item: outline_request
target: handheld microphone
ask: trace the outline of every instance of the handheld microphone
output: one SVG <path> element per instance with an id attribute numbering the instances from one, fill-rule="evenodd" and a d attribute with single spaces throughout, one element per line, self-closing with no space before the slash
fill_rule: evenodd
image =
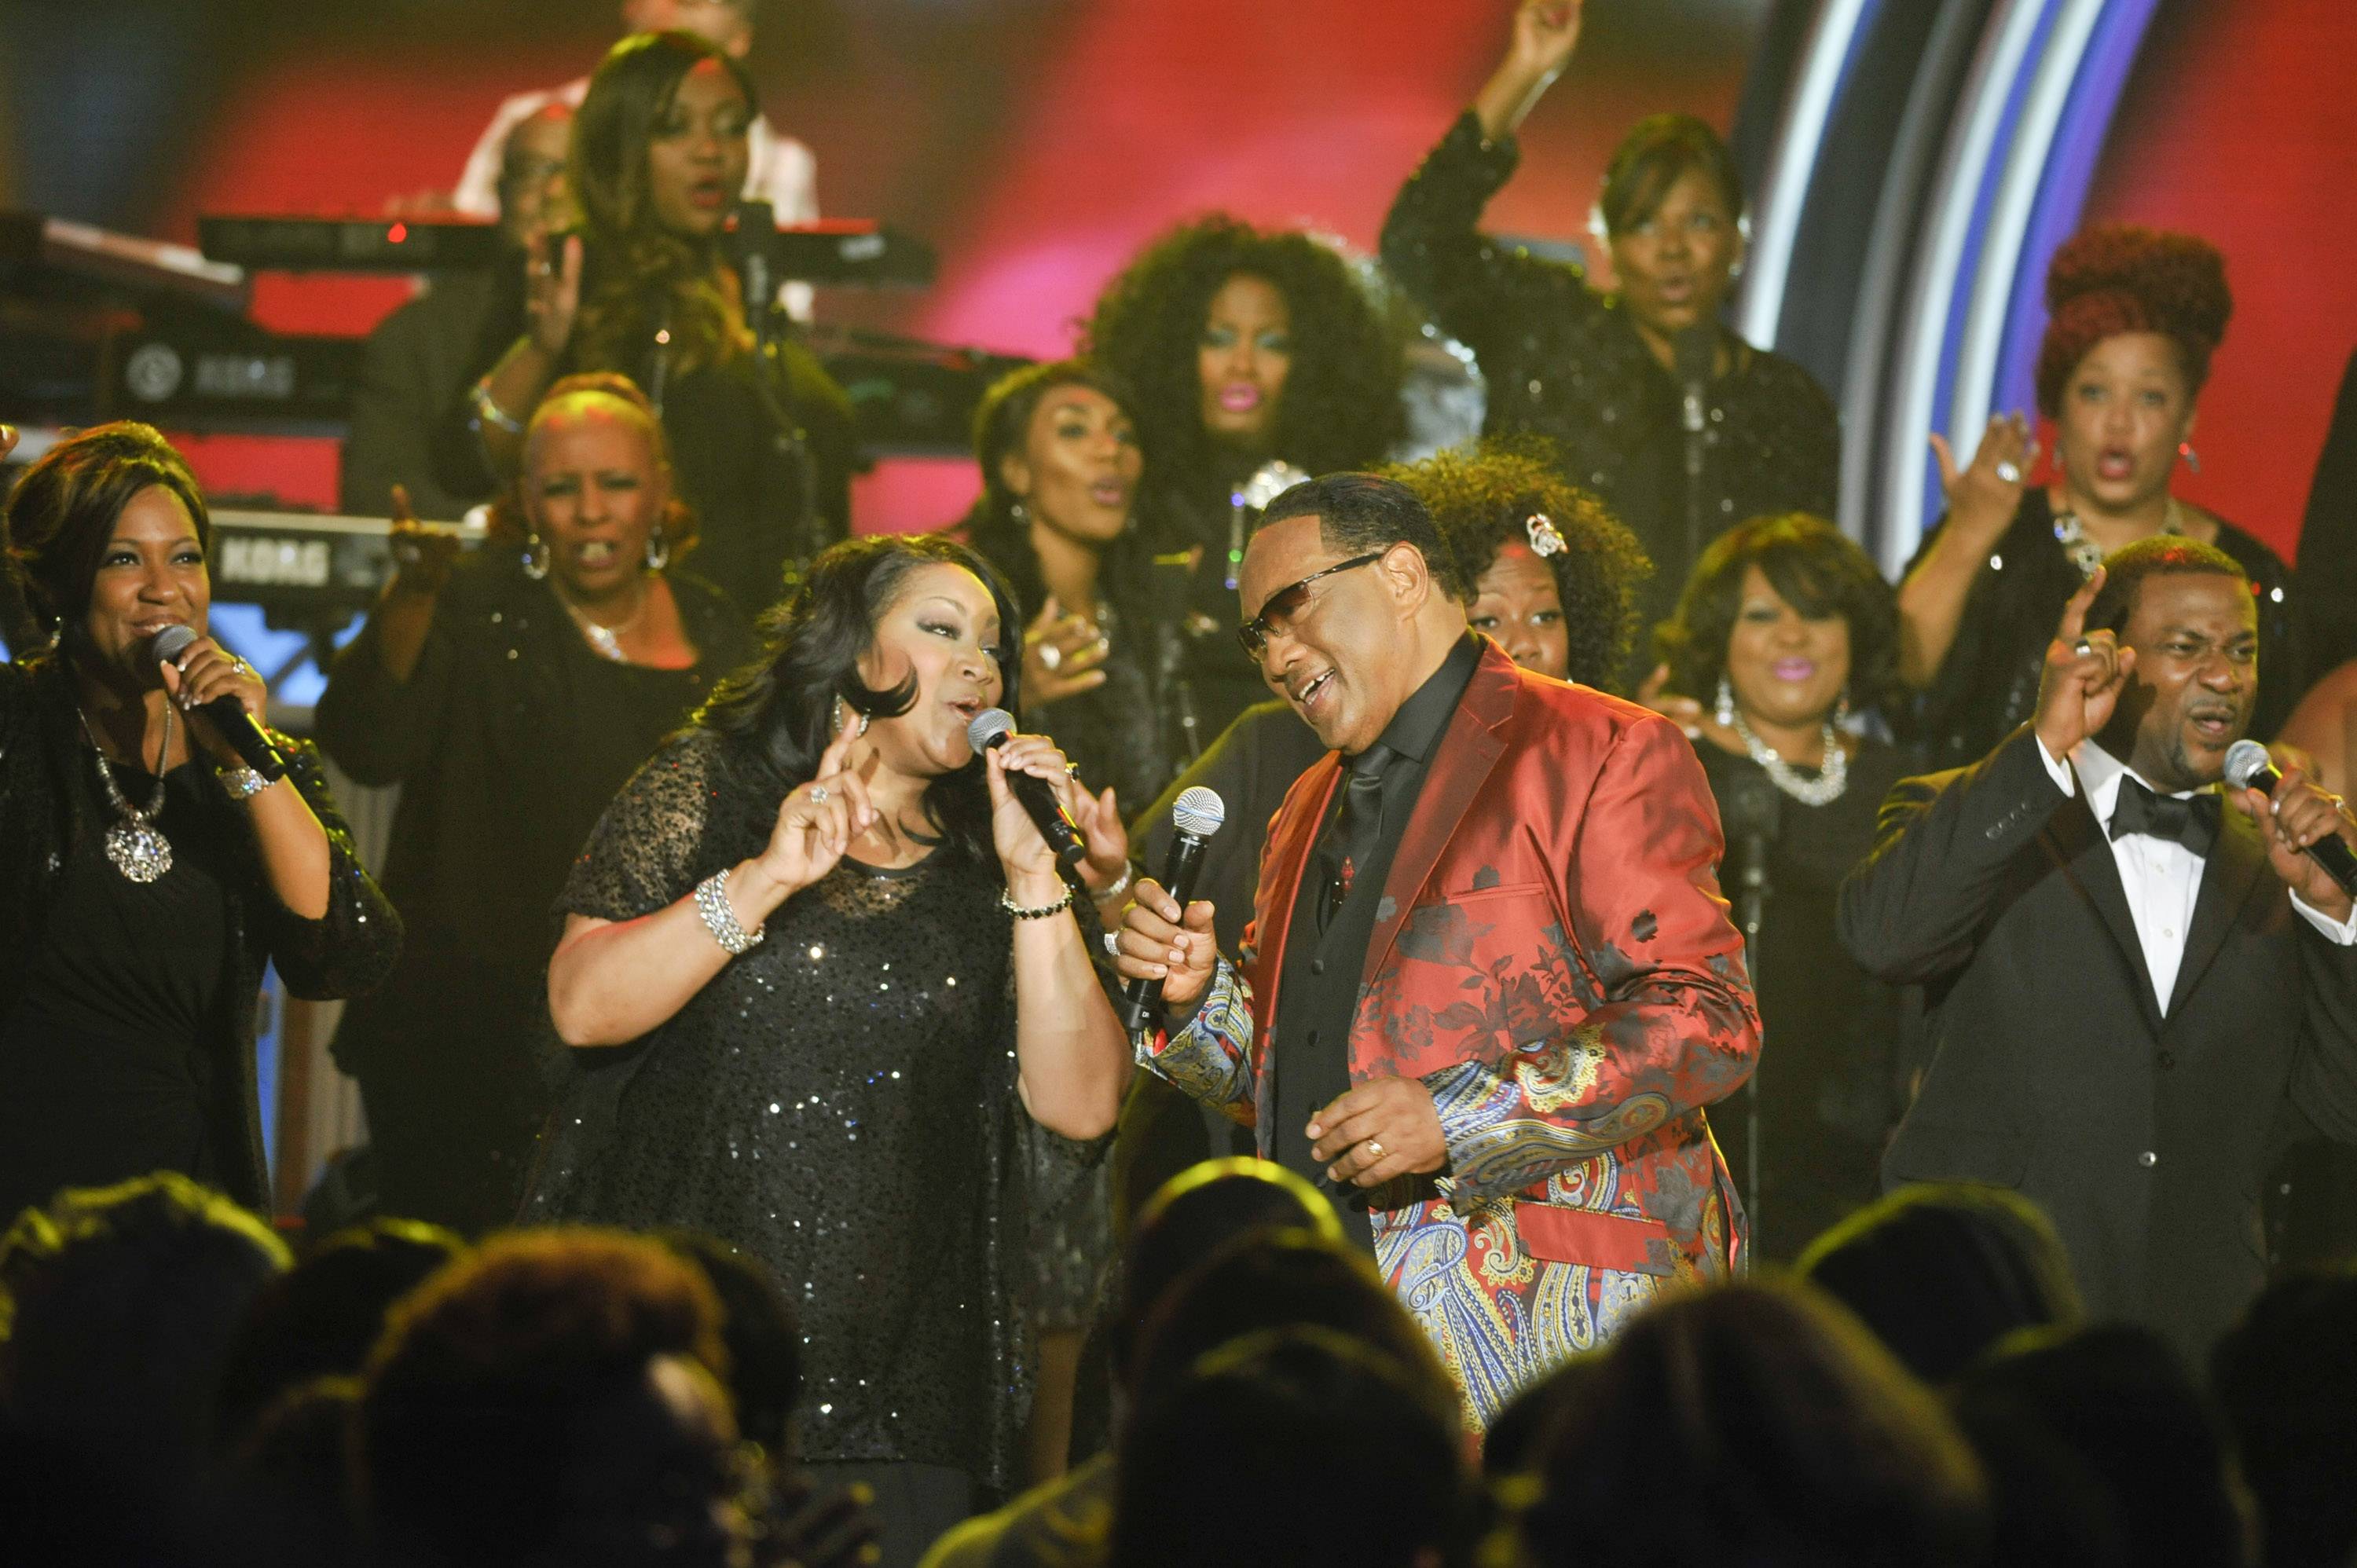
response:
<path id="1" fill-rule="evenodd" d="M 224 694 L 201 704 L 199 709 L 236 751 L 243 763 L 274 782 L 286 773 L 286 764 L 268 736 L 235 696 Z M 153 655 L 159 660 L 175 661 L 198 640 L 198 634 L 184 625 L 172 625 L 159 631 L 153 639 Z"/>
<path id="2" fill-rule="evenodd" d="M 1075 824 L 1047 782 L 1028 774 L 1009 771 L 1006 776 L 1008 785 L 1047 842 L 1060 864 L 1076 869 L 1086 857 L 1086 845 Z M 977 753 L 1001 746 L 1017 728 L 1013 716 L 996 706 L 978 713 L 968 725 L 968 740 Z"/>
<path id="3" fill-rule="evenodd" d="M 2229 747 L 2224 765 L 2224 776 L 2228 783 L 2238 789 L 2255 788 L 2271 794 L 2283 778 L 2262 744 L 2246 738 L 2235 742 Z M 2327 836 L 2306 847 L 2304 853 L 2316 862 L 2343 890 L 2357 898 L 2357 857 L 2339 836 Z"/>
<path id="4" fill-rule="evenodd" d="M 1183 908 L 1192 896 L 1209 839 L 1223 825 L 1225 807 L 1222 798 L 1212 789 L 1197 785 L 1180 792 L 1171 815 L 1176 831 L 1166 856 L 1159 881 Z M 1130 980 L 1123 990 L 1120 1011 L 1124 1029 L 1133 1034 L 1142 1029 L 1150 1015 L 1159 1006 L 1165 983 L 1160 979 L 1140 978 Z"/>

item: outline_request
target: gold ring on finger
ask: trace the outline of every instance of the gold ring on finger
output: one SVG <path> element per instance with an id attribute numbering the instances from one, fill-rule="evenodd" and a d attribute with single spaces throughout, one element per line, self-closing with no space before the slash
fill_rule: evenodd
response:
<path id="1" fill-rule="evenodd" d="M 1381 1143 L 1373 1139 L 1366 1140 L 1365 1148 L 1372 1161 L 1379 1161 L 1384 1157 L 1384 1151 Z"/>

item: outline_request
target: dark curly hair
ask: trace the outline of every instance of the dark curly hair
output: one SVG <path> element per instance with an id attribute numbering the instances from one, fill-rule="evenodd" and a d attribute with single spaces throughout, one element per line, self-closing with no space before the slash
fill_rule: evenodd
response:
<path id="1" fill-rule="evenodd" d="M 2232 315 L 2233 306 L 2220 251 L 2197 236 L 2128 225 L 2106 225 L 2083 230 L 2056 252 L 2049 266 L 2046 292 L 2050 318 L 2040 350 L 2036 383 L 2040 410 L 2050 418 L 2059 416 L 2064 385 L 2088 353 L 2105 338 L 2127 333 L 2154 332 L 2168 337 L 2178 346 L 2190 395 L 2198 394 Z"/>
<path id="2" fill-rule="evenodd" d="M 61 637 L 71 637 L 88 608 L 96 571 L 116 522 L 128 503 L 150 487 L 161 487 L 178 498 L 189 514 L 199 547 L 210 556 L 212 529 L 204 498 L 186 460 L 157 430 L 144 423 L 120 421 L 85 428 L 55 446 L 25 471 L 8 499 L 4 526 L 5 566 L 37 627 L 5 628 L 31 648 L 55 627 Z"/>
<path id="3" fill-rule="evenodd" d="M 2231 555 L 2213 545 L 2182 536 L 2159 534 L 2131 542 L 2104 557 L 2105 579 L 2085 613 L 2085 628 L 2122 632 L 2134 612 L 2144 582 L 2158 575 L 2210 575 L 2227 576 L 2256 592 L 2243 566 Z"/>
<path id="4" fill-rule="evenodd" d="M 972 572 L 992 595 L 1000 622 L 998 641 L 992 651 L 1004 678 L 1000 705 L 1019 712 L 1022 622 L 1003 577 L 972 548 L 943 535 L 870 535 L 841 542 L 825 550 L 789 583 L 785 597 L 760 618 L 764 654 L 718 685 L 691 723 L 724 737 L 732 792 L 723 806 L 736 814 L 726 832 L 756 844 L 765 839 L 779 800 L 810 778 L 831 739 L 831 714 L 838 695 L 855 713 L 874 719 L 908 713 L 918 696 L 913 672 L 891 689 L 872 689 L 861 679 L 856 661 L 872 644 L 876 623 L 899 597 L 909 574 L 931 563 L 952 564 Z M 996 875 L 1000 865 L 992 844 L 988 795 L 979 757 L 928 785 L 923 808 L 949 847 Z"/>
<path id="5" fill-rule="evenodd" d="M 1877 705 L 1897 691 L 1898 618 L 1896 595 L 1862 549 L 1825 519 L 1797 512 L 1753 518 L 1719 537 L 1705 553 L 1681 594 L 1674 617 L 1655 628 L 1657 655 L 1670 666 L 1670 689 L 1686 694 L 1709 694 L 1725 671 L 1727 650 L 1741 608 L 1742 585 L 1748 567 L 1758 564 L 1777 594 L 1805 618 L 1838 616 L 1847 624 L 1850 644 L 1849 700 L 1860 708 Z"/>
<path id="6" fill-rule="evenodd" d="M 1015 516 L 1015 497 L 1006 489 L 1000 472 L 1005 457 L 1023 448 L 1033 415 L 1049 392 L 1065 386 L 1086 386 L 1108 397 L 1135 425 L 1138 421 L 1136 396 L 1124 379 L 1087 358 L 1073 358 L 1017 368 L 993 383 L 982 398 L 973 424 L 972 445 L 985 488 L 954 531 L 1004 574 L 1024 615 L 1036 613 L 1046 593 L 1030 542 L 1028 524 Z"/>
<path id="7" fill-rule="evenodd" d="M 594 394 L 624 403 L 640 420 L 649 433 L 652 454 L 667 471 L 674 467 L 671 440 L 661 417 L 642 391 L 629 377 L 613 371 L 592 371 L 565 376 L 546 389 L 527 422 L 527 454 L 531 431 L 537 428 L 560 399 Z M 528 467 L 520 470 L 512 486 L 494 499 L 487 520 L 487 541 L 498 546 L 521 549 L 532 532 L 521 493 L 528 477 Z M 675 472 L 672 493 L 659 522 L 675 563 L 695 545 L 700 531 L 694 511 L 678 495 Z"/>
<path id="8" fill-rule="evenodd" d="M 1211 468 L 1211 438 L 1203 428 L 1197 351 L 1211 298 L 1239 273 L 1266 280 L 1285 296 L 1291 317 L 1292 365 L 1277 406 L 1274 452 L 1314 474 L 1361 468 L 1382 459 L 1406 432 L 1400 393 L 1405 372 L 1403 344 L 1346 260 L 1332 248 L 1298 231 L 1263 231 L 1217 212 L 1175 228 L 1151 244 L 1106 286 L 1082 331 L 1084 352 L 1127 381 L 1139 394 L 1135 411 L 1154 473 L 1191 477 Z"/>
<path id="9" fill-rule="evenodd" d="M 759 98 L 744 67 L 718 48 L 691 32 L 637 34 L 618 43 L 597 69 L 576 118 L 566 179 L 583 219 L 584 252 L 580 310 L 566 359 L 577 370 L 636 370 L 647 357 L 659 328 L 670 333 L 672 362 L 682 371 L 731 360 L 746 350 L 741 310 L 721 286 L 716 242 L 677 235 L 661 226 L 652 207 L 648 169 L 650 148 L 689 71 L 707 61 L 718 61 L 744 93 L 748 119 L 759 111 Z"/>
<path id="10" fill-rule="evenodd" d="M 1529 543 L 1528 521 L 1537 513 L 1550 519 L 1568 547 L 1543 558 L 1555 577 L 1565 617 L 1569 680 L 1607 691 L 1619 690 L 1640 629 L 1638 591 L 1653 568 L 1633 534 L 1597 498 L 1566 479 L 1543 437 L 1486 439 L 1478 447 L 1446 450 L 1411 465 L 1394 465 L 1381 471 L 1415 492 L 1434 516 L 1451 559 L 1447 575 L 1452 593 L 1469 605 L 1478 595 L 1478 583 L 1508 542 Z"/>

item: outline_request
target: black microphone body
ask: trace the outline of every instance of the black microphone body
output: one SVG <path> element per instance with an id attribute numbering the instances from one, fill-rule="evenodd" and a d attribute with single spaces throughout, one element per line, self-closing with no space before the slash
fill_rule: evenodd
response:
<path id="1" fill-rule="evenodd" d="M 1713 324 L 1705 320 L 1678 333 L 1674 340 L 1674 372 L 1681 386 L 1681 421 L 1684 461 L 1687 566 L 1697 561 L 1710 528 L 1704 486 L 1707 434 L 1708 385 L 1715 368 L 1717 332 Z"/>
<path id="2" fill-rule="evenodd" d="M 1192 897 L 1209 841 L 1208 835 L 1200 836 L 1181 830 L 1173 835 L 1158 881 L 1183 909 Z M 1123 992 L 1119 1016 L 1125 1031 L 1135 1035 L 1161 1004 L 1164 981 L 1152 977 L 1129 980 Z"/>
<path id="3" fill-rule="evenodd" d="M 286 764 L 271 739 L 234 695 L 222 695 L 199 705 L 192 711 L 201 713 L 236 751 L 243 763 L 273 781 L 285 775 Z M 199 639 L 191 628 L 174 625 L 156 634 L 154 642 L 155 658 L 174 662 Z"/>
<path id="4" fill-rule="evenodd" d="M 2235 789 L 2255 788 L 2271 795 L 2283 778 L 2260 743 L 2242 739 L 2230 747 L 2225 767 L 2226 780 Z M 2304 853 L 2323 869 L 2343 891 L 2357 898 L 2357 856 L 2339 836 L 2327 836 L 2306 847 Z"/>
<path id="5" fill-rule="evenodd" d="M 1029 774 L 1008 771 L 1006 776 L 1010 789 L 1041 833 L 1062 867 L 1075 871 L 1085 859 L 1087 847 L 1074 822 L 1047 782 Z M 1015 729 L 1014 720 L 1004 710 L 993 708 L 983 711 L 969 724 L 969 739 L 978 752 L 1003 745 Z"/>

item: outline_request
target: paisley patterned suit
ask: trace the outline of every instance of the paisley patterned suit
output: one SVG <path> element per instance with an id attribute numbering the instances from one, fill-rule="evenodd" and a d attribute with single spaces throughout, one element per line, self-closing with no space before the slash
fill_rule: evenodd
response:
<path id="1" fill-rule="evenodd" d="M 1597 1344 L 1674 1281 L 1726 1277 L 1744 1261 L 1744 1220 L 1703 1111 L 1743 1084 L 1759 1051 L 1760 1030 L 1740 946 L 1714 878 L 1722 846 L 1715 806 L 1691 746 L 1670 722 L 1636 705 L 1522 671 L 1487 644 L 1403 831 L 1366 957 L 1348 1047 L 1351 1080 L 1415 1077 L 1433 1092 L 1449 1156 L 1437 1176 L 1396 1179 L 1377 1194 L 1372 1219 L 1377 1262 L 1458 1379 L 1469 1422 L 1483 1427 L 1513 1393 L 1569 1355 Z M 1200 1009 L 1181 1031 L 1147 1041 L 1141 1064 L 1255 1129 L 1263 1154 L 1270 1152 L 1271 1023 L 1295 894 L 1341 767 L 1331 753 L 1295 784 L 1269 828 L 1255 911 L 1240 967 L 1221 961 Z"/>

